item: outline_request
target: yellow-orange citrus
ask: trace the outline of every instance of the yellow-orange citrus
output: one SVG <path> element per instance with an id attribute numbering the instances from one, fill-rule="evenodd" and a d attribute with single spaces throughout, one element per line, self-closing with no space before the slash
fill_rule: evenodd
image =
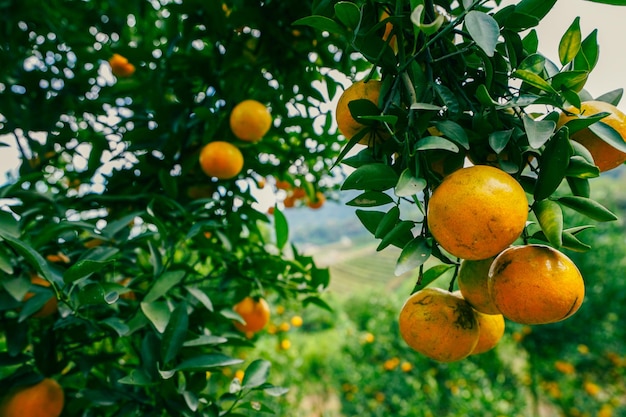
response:
<path id="1" fill-rule="evenodd" d="M 432 359 L 443 362 L 451 362 L 465 358 L 472 352 L 478 342 L 479 336 L 479 328 L 475 313 L 471 306 L 460 296 L 441 289 L 429 287 L 416 292 L 409 297 L 402 308 L 399 317 L 399 328 L 402 337 L 409 346 L 418 352 Z"/>
<path id="2" fill-rule="evenodd" d="M 457 281 L 460 292 L 464 299 L 477 311 L 486 314 L 501 314 L 489 296 L 488 283 L 488 275 L 491 264 L 495 257 L 491 257 L 486 259 L 477 261 L 467 260 L 462 261 L 458 272 Z"/>
<path id="3" fill-rule="evenodd" d="M 269 321 L 270 317 L 270 309 L 268 304 L 265 299 L 261 298 L 257 299 L 248 296 L 236 304 L 233 309 L 236 312 L 242 317 L 245 322 L 245 325 L 235 320 L 234 324 L 237 329 L 243 332 L 257 332 L 263 329 Z"/>
<path id="4" fill-rule="evenodd" d="M 236 177 L 243 169 L 244 161 L 243 155 L 239 149 L 231 143 L 222 141 L 213 141 L 204 146 L 200 153 L 199 162 L 204 173 L 209 176 L 224 180 Z"/>
<path id="5" fill-rule="evenodd" d="M 460 169 L 447 176 L 435 190 L 430 198 L 427 211 L 427 224 L 434 238 L 449 253 L 462 259 L 477 260 L 486 259 L 496 255 L 510 245 L 519 237 L 525 226 L 528 214 L 528 201 L 521 185 L 512 177 L 502 170 L 488 166 L 473 166 Z"/>
<path id="6" fill-rule="evenodd" d="M 135 66 L 129 62 L 127 58 L 119 54 L 115 53 L 108 61 L 111 68 L 112 73 L 117 77 L 130 77 L 135 71 Z"/>
<path id="7" fill-rule="evenodd" d="M 485 314 L 475 311 L 479 326 L 479 337 L 478 342 L 471 354 L 480 354 L 488 351 L 494 348 L 499 342 L 504 334 L 505 328 L 505 322 L 504 317 L 500 314 Z"/>
<path id="8" fill-rule="evenodd" d="M 321 208 L 324 204 L 326 200 L 325 196 L 322 192 L 318 191 L 315 195 L 315 199 L 309 199 L 307 202 L 307 206 L 312 209 L 317 209 Z"/>
<path id="9" fill-rule="evenodd" d="M 272 120 L 271 114 L 265 105 L 255 100 L 244 100 L 235 106 L 231 112 L 229 121 L 231 130 L 236 137 L 242 140 L 253 142 L 260 140 L 271 128 Z"/>
<path id="10" fill-rule="evenodd" d="M 65 398 L 63 388 L 54 379 L 46 378 L 36 384 L 25 388 L 19 389 L 13 393 L 9 393 L 7 397 L 0 406 L 0 417 L 59 417 L 64 407 Z"/>
<path id="11" fill-rule="evenodd" d="M 626 153 L 618 150 L 611 145 L 600 138 L 588 128 L 585 128 L 572 134 L 570 138 L 580 143 L 588 149 L 592 156 L 597 167 L 603 172 L 613 169 L 620 165 L 626 161 Z M 594 100 L 583 102 L 580 109 L 574 107 L 566 109 L 569 113 L 575 114 L 570 116 L 565 113 L 561 113 L 557 124 L 558 128 L 569 121 L 578 117 L 577 115 L 591 116 L 601 112 L 607 112 L 611 114 L 600 120 L 603 123 L 607 124 L 618 132 L 624 141 L 626 141 L 626 114 L 621 111 L 614 105 L 601 101 Z"/>
<path id="12" fill-rule="evenodd" d="M 38 311 L 34 313 L 31 317 L 38 318 L 42 318 L 50 316 L 58 311 L 58 301 L 56 297 L 51 292 L 51 297 Z M 38 276 L 35 275 L 31 277 L 31 284 L 43 287 L 50 287 L 50 283 L 46 280 Z M 23 299 L 24 303 L 35 295 L 33 292 L 29 292 L 24 295 Z"/>
<path id="13" fill-rule="evenodd" d="M 489 293 L 499 311 L 508 319 L 523 324 L 541 324 L 557 322 L 568 318 L 579 309 L 584 299 L 585 291 L 583 278 L 573 261 L 560 251 L 545 245 L 533 244 L 529 245 L 510 247 L 497 256 L 490 267 L 489 276 Z"/>
<path id="14" fill-rule="evenodd" d="M 383 41 L 387 42 L 389 39 L 389 45 L 396 54 L 398 52 L 398 48 L 397 39 L 396 35 L 391 35 L 394 28 L 392 23 L 388 20 L 385 24 L 385 30 L 382 37 Z M 383 21 L 389 18 L 389 14 L 385 11 L 383 11 L 380 16 L 379 21 Z"/>
<path id="15" fill-rule="evenodd" d="M 341 133 L 349 140 L 366 126 L 353 118 L 348 105 L 351 101 L 363 99 L 368 100 L 378 106 L 382 82 L 377 80 L 371 80 L 367 81 L 363 80 L 354 83 L 343 92 L 338 101 L 335 115 L 338 128 Z M 388 137 L 388 133 L 382 130 L 374 130 L 363 137 L 359 142 L 364 145 L 372 146 L 378 140 L 384 139 Z"/>

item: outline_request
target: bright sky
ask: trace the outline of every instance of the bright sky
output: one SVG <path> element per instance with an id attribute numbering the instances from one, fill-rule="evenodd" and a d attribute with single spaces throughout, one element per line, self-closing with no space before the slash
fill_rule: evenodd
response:
<path id="1" fill-rule="evenodd" d="M 626 54 L 624 54 L 624 25 L 626 21 L 626 6 L 613 6 L 582 0 L 559 0 L 537 29 L 540 41 L 539 50 L 551 59 L 558 63 L 558 44 L 562 35 L 576 17 L 581 16 L 580 24 L 583 38 L 587 36 L 593 29 L 598 28 L 598 41 L 601 46 L 599 60 L 585 88 L 595 97 L 617 88 L 626 88 Z M 4 181 L 4 172 L 17 168 L 17 151 L 14 146 L 10 148 L 0 147 L 0 182 Z M 0 140 L 14 145 L 13 137 L 7 137 Z M 504 0 L 503 5 L 518 3 L 518 0 Z M 619 107 L 626 110 L 626 100 L 623 100 Z"/>

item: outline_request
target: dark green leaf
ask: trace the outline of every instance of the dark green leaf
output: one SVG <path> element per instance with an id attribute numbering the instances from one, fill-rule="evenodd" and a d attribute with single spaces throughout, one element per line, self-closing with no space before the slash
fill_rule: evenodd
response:
<path id="1" fill-rule="evenodd" d="M 345 29 L 335 21 L 327 17 L 323 16 L 309 16 L 296 20 L 292 25 L 300 25 L 309 26 L 318 30 L 322 31 L 326 31 L 333 34 L 345 34 Z"/>
<path id="2" fill-rule="evenodd" d="M 205 354 L 189 358 L 181 362 L 175 369 L 179 371 L 204 371 L 219 367 L 230 366 L 239 364 L 243 362 L 243 360 L 233 358 L 223 354 Z"/>
<path id="3" fill-rule="evenodd" d="M 324 309 L 325 310 L 331 312 L 333 311 L 332 307 L 325 302 L 325 301 L 318 297 L 311 296 L 306 298 L 302 301 L 303 306 L 305 307 L 310 304 L 313 304 Z"/>
<path id="4" fill-rule="evenodd" d="M 412 292 L 413 293 L 423 288 L 424 288 L 436 280 L 455 267 L 455 265 L 451 264 L 439 264 L 430 268 L 424 272 L 418 284 L 417 282 Z"/>
<path id="5" fill-rule="evenodd" d="M 403 248 L 396 265 L 395 270 L 395 275 L 399 276 L 424 264 L 430 256 L 432 249 L 427 239 L 422 236 L 418 236 L 411 241 Z"/>
<path id="6" fill-rule="evenodd" d="M 576 211 L 594 220 L 602 222 L 618 220 L 616 215 L 596 201 L 589 198 L 574 196 L 564 196 L 557 199 L 559 203 Z"/>
<path id="7" fill-rule="evenodd" d="M 373 235 L 375 234 L 379 224 L 385 216 L 387 212 L 359 210 L 358 208 L 355 212 L 357 216 L 365 228 Z"/>
<path id="8" fill-rule="evenodd" d="M 415 150 L 444 150 L 449 151 L 455 153 L 459 153 L 459 147 L 453 142 L 443 137 L 439 136 L 427 136 L 420 139 L 416 144 Z"/>
<path id="9" fill-rule="evenodd" d="M 544 79 L 540 76 L 534 73 L 527 70 L 523 70 L 517 69 L 512 75 L 512 76 L 521 80 L 539 89 L 553 94 L 557 93 L 550 83 Z"/>
<path id="10" fill-rule="evenodd" d="M 443 121 L 439 121 L 434 123 L 437 129 L 442 132 L 444 136 L 450 139 L 464 148 L 469 150 L 469 141 L 468 136 L 462 126 L 455 122 L 450 120 Z"/>
<path id="11" fill-rule="evenodd" d="M 172 313 L 163 334 L 161 345 L 161 357 L 164 364 L 166 364 L 173 360 L 178 354 L 184 343 L 187 333 L 189 321 L 187 310 L 187 305 L 184 301 L 179 303 Z"/>
<path id="12" fill-rule="evenodd" d="M 400 211 L 398 206 L 393 206 L 383 217 L 377 227 L 374 234 L 374 238 L 381 238 L 388 234 L 395 226 L 399 222 Z"/>
<path id="13" fill-rule="evenodd" d="M 146 372 L 141 369 L 133 369 L 130 374 L 116 381 L 121 384 L 141 386 L 148 386 L 153 384 L 154 382 Z"/>
<path id="14" fill-rule="evenodd" d="M 391 244 L 398 247 L 404 247 L 413 237 L 411 231 L 415 226 L 412 221 L 399 221 L 389 232 L 383 236 L 381 241 L 377 248 L 377 252 L 382 250 Z"/>
<path id="15" fill-rule="evenodd" d="M 398 176 L 391 166 L 379 163 L 360 166 L 345 179 L 341 189 L 344 190 L 361 190 L 384 191 L 394 187 L 398 181 Z"/>
<path id="16" fill-rule="evenodd" d="M 185 286 L 185 289 L 195 298 L 208 310 L 212 312 L 213 311 L 214 311 L 212 302 L 211 301 L 209 297 L 205 292 L 198 288 L 193 287 Z"/>
<path id="17" fill-rule="evenodd" d="M 0 237 L 2 238 L 21 255 L 25 258 L 28 263 L 37 270 L 39 274 L 47 280 L 52 282 L 53 276 L 47 262 L 38 252 L 25 242 L 12 236 L 11 231 L 8 232 L 0 228 Z"/>
<path id="18" fill-rule="evenodd" d="M 490 147 L 499 155 L 506 147 L 513 133 L 513 129 L 510 130 L 491 132 L 488 139 Z"/>
<path id="19" fill-rule="evenodd" d="M 357 99 L 349 102 L 348 105 L 351 115 L 354 119 L 359 121 L 362 124 L 368 126 L 372 126 L 376 124 L 376 120 L 368 119 L 362 116 L 380 116 L 381 111 L 379 109 L 376 104 L 369 100 L 365 99 Z"/>
<path id="20" fill-rule="evenodd" d="M 350 206 L 365 207 L 370 207 L 379 206 L 391 203 L 393 203 L 393 198 L 387 194 L 377 191 L 367 191 L 352 199 L 345 204 Z"/>
<path id="21" fill-rule="evenodd" d="M 12 214 L 4 210 L 0 210 L 0 230 L 5 234 L 10 236 L 14 238 L 19 238 L 20 234 L 19 225 L 18 221 L 14 218 Z"/>
<path id="22" fill-rule="evenodd" d="M 618 131 L 611 126 L 601 121 L 599 121 L 589 126 L 590 130 L 601 139 L 618 150 L 622 152 L 626 152 L 626 143 Z"/>
<path id="23" fill-rule="evenodd" d="M 584 85 L 587 80 L 589 74 L 588 71 L 580 70 L 573 71 L 567 71 L 561 72 L 552 77 L 551 82 L 552 85 L 555 90 L 566 90 L 579 91 Z M 578 101 L 580 100 L 578 97 Z"/>
<path id="24" fill-rule="evenodd" d="M 346 27 L 353 30 L 357 28 L 360 22 L 360 11 L 357 5 L 351 2 L 345 1 L 341 1 L 334 5 L 335 12 L 337 19 L 343 23 Z"/>
<path id="25" fill-rule="evenodd" d="M 283 249 L 287 243 L 289 234 L 289 229 L 287 220 L 285 216 L 280 209 L 276 206 L 274 209 L 274 222 L 276 238 L 276 244 L 279 249 Z"/>
<path id="26" fill-rule="evenodd" d="M 186 347 L 202 346 L 222 344 L 228 342 L 228 339 L 224 337 L 212 335 L 201 335 L 195 339 L 189 340 L 184 342 L 183 346 Z"/>
<path id="27" fill-rule="evenodd" d="M 544 151 L 541 156 L 539 164 L 540 169 L 534 191 L 534 196 L 536 201 L 544 200 L 550 196 L 559 186 L 566 174 L 569 162 L 571 151 L 567 131 L 560 129 L 552 139 L 547 144 Z"/>
<path id="28" fill-rule="evenodd" d="M 94 273 L 101 271 L 105 266 L 113 262 L 112 260 L 103 261 L 85 260 L 80 260 L 70 267 L 63 275 L 63 279 L 66 284 L 69 284 L 77 280 L 88 277 Z"/>
<path id="29" fill-rule="evenodd" d="M 515 7 L 516 12 L 525 14 L 533 17 L 540 21 L 544 18 L 553 7 L 556 3 L 557 0 L 521 0 Z"/>

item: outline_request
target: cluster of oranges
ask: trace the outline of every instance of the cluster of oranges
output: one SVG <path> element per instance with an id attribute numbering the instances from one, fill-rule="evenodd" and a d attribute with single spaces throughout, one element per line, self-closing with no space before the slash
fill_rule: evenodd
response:
<path id="1" fill-rule="evenodd" d="M 230 128 L 235 137 L 246 142 L 257 142 L 264 137 L 272 126 L 272 117 L 267 107 L 258 101 L 249 99 L 239 103 L 232 109 L 229 120 Z M 231 142 L 223 141 L 213 141 L 204 146 L 200 153 L 199 160 L 201 168 L 207 176 L 223 180 L 232 179 L 240 173 L 244 165 L 244 158 L 239 148 Z"/>
<path id="2" fill-rule="evenodd" d="M 488 351 L 496 345 L 504 333 L 505 319 L 527 325 L 554 323 L 568 318 L 580 308 L 585 294 L 584 279 L 573 261 L 560 251 L 550 246 L 539 244 L 513 245 L 521 236 L 528 222 L 529 204 L 525 191 L 517 180 L 501 169 L 488 165 L 459 166 L 449 172 L 442 173 L 443 180 L 434 190 L 427 203 L 426 224 L 428 232 L 445 252 L 462 260 L 458 273 L 459 291 L 454 293 L 436 288 L 425 288 L 411 295 L 402 308 L 399 319 L 401 336 L 413 349 L 436 360 L 447 362 L 462 359 L 470 355 Z M 374 124 L 362 122 L 353 118 L 349 103 L 366 99 L 381 109 L 381 82 L 376 80 L 357 81 L 344 91 L 339 100 L 335 115 L 339 131 L 349 140 L 360 134 L 359 143 L 371 147 L 388 139 L 392 133 Z M 591 128 L 572 131 L 571 139 L 580 143 L 588 150 L 590 159 L 603 173 L 626 162 L 626 154 L 599 137 Z M 556 125 L 557 129 L 576 119 L 606 112 L 602 121 L 626 139 L 626 115 L 611 104 L 599 101 L 586 101 L 578 108 L 569 108 L 562 112 Z"/>
<path id="3" fill-rule="evenodd" d="M 282 180 L 277 180 L 275 186 L 277 190 L 283 190 L 287 193 L 283 201 L 284 208 L 292 208 L 301 205 L 305 205 L 310 208 L 315 209 L 319 209 L 324 205 L 326 198 L 324 194 L 320 191 L 315 191 L 312 197 L 302 186 L 295 186 L 288 181 Z M 271 208 L 270 215 L 273 209 Z"/>

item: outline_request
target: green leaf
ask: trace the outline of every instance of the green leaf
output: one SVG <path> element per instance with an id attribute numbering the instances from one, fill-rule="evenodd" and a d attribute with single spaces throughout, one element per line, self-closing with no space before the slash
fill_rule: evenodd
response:
<path id="1" fill-rule="evenodd" d="M 144 370 L 140 369 L 133 369 L 130 374 L 124 377 L 119 379 L 117 382 L 121 384 L 141 386 L 148 386 L 154 384 L 154 381 L 150 377 Z"/>
<path id="2" fill-rule="evenodd" d="M 324 16 L 309 16 L 296 20 L 292 25 L 299 25 L 308 26 L 321 31 L 326 31 L 333 34 L 340 34 L 345 35 L 346 32 L 344 28 L 332 19 Z"/>
<path id="3" fill-rule="evenodd" d="M 415 286 L 412 291 L 412 294 L 420 289 L 424 288 L 436 280 L 455 267 L 455 265 L 451 264 L 439 264 L 432 267 L 425 271 L 421 277 L 420 281 Z"/>
<path id="4" fill-rule="evenodd" d="M 181 362 L 175 369 L 179 371 L 206 371 L 217 367 L 221 367 L 237 365 L 243 362 L 243 360 L 233 358 L 223 354 L 205 354 L 189 358 Z"/>
<path id="5" fill-rule="evenodd" d="M 574 59 L 573 69 L 580 70 L 592 71 L 595 67 L 598 61 L 599 55 L 599 47 L 597 37 L 598 30 L 594 29 L 581 43 L 581 48 L 578 54 Z"/>
<path id="6" fill-rule="evenodd" d="M 553 94 L 557 94 L 557 91 L 553 88 L 551 84 L 540 76 L 532 72 L 525 70 L 519 69 L 513 72 L 512 76 L 521 80 L 539 89 Z"/>
<path id="7" fill-rule="evenodd" d="M 531 16 L 537 19 L 537 21 L 541 21 L 555 5 L 557 0 L 521 0 L 515 7 L 516 12 Z"/>
<path id="8" fill-rule="evenodd" d="M 357 99 L 349 102 L 348 106 L 351 116 L 362 124 L 366 126 L 372 126 L 376 124 L 377 120 L 368 119 L 367 116 L 380 116 L 381 111 L 380 110 L 375 103 L 367 99 Z"/>
<path id="9" fill-rule="evenodd" d="M 410 18 L 413 24 L 423 33 L 428 36 L 433 34 L 437 32 L 445 20 L 442 14 L 437 14 L 437 16 L 432 22 L 428 23 L 424 23 L 424 5 L 420 4 L 411 12 Z"/>
<path id="10" fill-rule="evenodd" d="M 157 300 L 168 292 L 172 288 L 181 282 L 185 276 L 185 272 L 181 270 L 175 270 L 173 271 L 168 271 L 159 276 L 143 299 L 144 303 L 150 303 Z"/>
<path id="11" fill-rule="evenodd" d="M 285 216 L 279 208 L 275 205 L 274 212 L 274 222 L 276 238 L 276 244 L 279 249 L 283 249 L 288 241 L 289 232 L 289 228 L 287 220 Z"/>
<path id="12" fill-rule="evenodd" d="M 409 197 L 417 194 L 422 191 L 426 188 L 427 184 L 426 180 L 419 178 L 414 177 L 410 170 L 407 167 L 401 174 L 397 184 L 394 190 L 396 196 L 401 197 Z"/>
<path id="13" fill-rule="evenodd" d="M 559 249 L 562 245 L 563 219 L 563 215 L 560 205 L 553 201 L 547 199 L 545 200 L 537 201 L 533 206 L 533 210 L 544 233 L 551 245 Z"/>
<path id="14" fill-rule="evenodd" d="M 437 136 L 427 136 L 418 140 L 415 147 L 416 150 L 444 150 L 449 151 L 455 153 L 459 153 L 459 147 L 453 142 L 443 137 Z"/>
<path id="15" fill-rule="evenodd" d="M 622 152 L 626 152 L 626 143 L 618 131 L 611 126 L 601 121 L 599 121 L 589 126 L 589 129 L 601 139 L 616 149 Z"/>
<path id="16" fill-rule="evenodd" d="M 550 196 L 559 186 L 566 174 L 569 162 L 571 151 L 567 131 L 560 129 L 554 137 L 547 144 L 544 151 L 541 156 L 539 166 L 540 170 L 537 179 L 534 192 L 534 196 L 536 201 L 544 200 Z"/>
<path id="17" fill-rule="evenodd" d="M 170 311 L 166 302 L 154 302 L 150 303 L 146 302 L 142 302 L 140 306 L 142 311 L 148 320 L 152 323 L 155 328 L 159 333 L 163 333 L 166 328 L 170 318 Z"/>
<path id="18" fill-rule="evenodd" d="M 602 222 L 613 221 L 619 219 L 616 215 L 596 201 L 589 198 L 574 196 L 564 196 L 557 199 L 559 203 L 576 211 L 594 220 Z"/>
<path id="19" fill-rule="evenodd" d="M 351 206 L 364 207 L 368 207 L 379 206 L 389 204 L 394 202 L 393 198 L 387 194 L 377 191 L 366 191 L 353 199 L 347 202 L 346 205 Z"/>
<path id="20" fill-rule="evenodd" d="M 584 85 L 588 78 L 589 72 L 585 70 L 577 70 L 575 71 L 564 71 L 557 74 L 551 78 L 551 83 L 554 89 L 562 91 L 565 90 L 580 91 Z M 576 97 L 579 102 L 580 99 Z"/>
<path id="21" fill-rule="evenodd" d="M 413 237 L 411 231 L 415 226 L 412 221 L 400 221 L 386 234 L 383 236 L 381 241 L 377 248 L 377 251 L 380 251 L 392 244 L 398 247 L 404 247 Z"/>
<path id="22" fill-rule="evenodd" d="M 78 300 L 81 306 L 90 305 L 102 305 L 111 304 L 117 301 L 118 297 L 117 293 L 113 294 L 107 292 L 103 286 L 99 283 L 90 283 L 80 288 L 78 292 Z"/>
<path id="23" fill-rule="evenodd" d="M 335 14 L 338 20 L 344 24 L 348 28 L 352 30 L 356 29 L 359 25 L 361 17 L 360 11 L 357 5 L 351 2 L 345 1 L 341 1 L 334 5 Z"/>
<path id="24" fill-rule="evenodd" d="M 490 147 L 499 155 L 506 147 L 509 142 L 513 132 L 513 129 L 502 131 L 496 131 L 489 134 L 488 140 Z"/>
<path id="25" fill-rule="evenodd" d="M 258 387 L 267 382 L 269 376 L 271 365 L 270 361 L 258 359 L 250 363 L 251 364 L 245 369 L 244 377 L 242 382 L 242 386 L 246 388 L 254 388 Z"/>
<path id="26" fill-rule="evenodd" d="M 433 87 L 438 96 L 443 102 L 446 108 L 447 112 L 452 119 L 457 118 L 460 114 L 461 110 L 459 102 L 454 93 L 446 86 L 442 84 L 434 83 Z"/>
<path id="27" fill-rule="evenodd" d="M 622 6 L 626 6 L 626 0 L 585 0 L 588 1 L 598 3 L 606 4 L 611 5 Z"/>
<path id="28" fill-rule="evenodd" d="M 311 296 L 302 300 L 302 304 L 304 308 L 305 307 L 310 304 L 313 304 L 330 312 L 334 312 L 331 306 L 323 300 L 321 298 L 313 296 Z"/>
<path id="29" fill-rule="evenodd" d="M 129 326 L 125 323 L 119 318 L 115 317 L 110 317 L 100 321 L 100 323 L 110 328 L 116 332 L 119 337 L 124 336 L 128 334 L 130 330 Z"/>
<path id="30" fill-rule="evenodd" d="M 590 187 L 589 180 L 585 179 L 570 177 L 566 177 L 567 182 L 570 189 L 575 196 L 588 197 L 590 196 Z"/>
<path id="31" fill-rule="evenodd" d="M 439 121 L 434 123 L 435 127 L 442 132 L 444 136 L 450 139 L 456 143 L 460 145 L 467 150 L 469 149 L 469 141 L 468 136 L 462 126 L 455 122 L 450 120 L 443 121 Z"/>
<path id="32" fill-rule="evenodd" d="M 374 236 L 376 238 L 381 238 L 388 234 L 399 221 L 400 210 L 398 206 L 393 206 L 383 217 L 379 223 L 375 231 Z"/>
<path id="33" fill-rule="evenodd" d="M 4 210 L 0 210 L 0 230 L 5 234 L 18 239 L 20 235 L 19 224 L 18 220 L 10 213 Z"/>
<path id="34" fill-rule="evenodd" d="M 580 156 L 575 155 L 570 158 L 570 161 L 566 173 L 567 177 L 581 178 L 586 179 L 599 177 L 600 171 L 598 167 L 594 163 L 590 163 L 584 158 Z"/>
<path id="35" fill-rule="evenodd" d="M 624 91 L 622 87 L 617 89 L 613 90 L 603 94 L 597 97 L 596 100 L 601 101 L 612 104 L 616 106 L 618 105 L 621 100 Z"/>
<path id="36" fill-rule="evenodd" d="M 394 187 L 398 181 L 398 176 L 391 166 L 379 163 L 375 163 L 361 166 L 354 171 L 345 179 L 341 189 L 344 190 L 363 190 L 384 191 Z"/>
<path id="37" fill-rule="evenodd" d="M 375 234 L 379 224 L 385 216 L 387 212 L 361 210 L 357 209 L 355 213 L 365 228 L 373 235 Z"/>
<path id="38" fill-rule="evenodd" d="M 184 288 L 205 307 L 209 311 L 214 312 L 213 305 L 209 297 L 205 292 L 198 288 L 187 286 Z"/>
<path id="39" fill-rule="evenodd" d="M 281 396 L 286 394 L 290 390 L 287 388 L 281 387 L 269 386 L 263 390 L 265 394 L 275 397 Z"/>
<path id="40" fill-rule="evenodd" d="M 94 273 L 101 271 L 105 266 L 113 262 L 113 260 L 101 261 L 96 261 L 86 259 L 88 260 L 81 260 L 77 262 L 68 269 L 63 275 L 63 279 L 66 284 L 69 284 L 77 280 L 88 277 Z"/>
<path id="41" fill-rule="evenodd" d="M 187 333 L 189 322 L 187 310 L 187 303 L 183 301 L 184 302 L 179 303 L 172 313 L 163 334 L 161 345 L 161 357 L 164 364 L 166 364 L 173 360 L 183 346 Z"/>
<path id="42" fill-rule="evenodd" d="M 443 108 L 440 106 L 429 103 L 412 103 L 410 107 L 411 110 L 418 110 L 437 111 L 441 111 Z"/>
<path id="43" fill-rule="evenodd" d="M 418 236 L 408 243 L 403 249 L 397 261 L 395 269 L 395 275 L 399 276 L 424 264 L 430 256 L 432 251 L 431 247 L 427 239 L 422 236 Z"/>
<path id="44" fill-rule="evenodd" d="M 576 118 L 569 120 L 565 125 L 569 130 L 570 137 L 577 132 L 586 128 L 606 117 L 611 114 L 607 112 L 602 112 L 590 116 L 586 116 L 580 115 Z"/>
<path id="45" fill-rule="evenodd" d="M 559 44 L 558 51 L 560 61 L 563 66 L 569 63 L 573 60 L 580 50 L 582 37 L 580 29 L 580 17 L 576 17 L 561 39 Z"/>
<path id="46" fill-rule="evenodd" d="M 15 251 L 22 255 L 29 264 L 34 267 L 41 276 L 50 282 L 53 280 L 53 275 L 49 267 L 47 262 L 38 252 L 25 242 L 12 236 L 12 230 L 7 231 L 0 228 L 0 237 L 4 239 Z"/>
<path id="47" fill-rule="evenodd" d="M 534 149 L 539 149 L 548 141 L 553 134 L 556 126 L 556 123 L 550 120 L 543 120 L 537 121 L 525 115 L 523 117 L 524 128 L 528 138 L 529 145 Z"/>
<path id="48" fill-rule="evenodd" d="M 488 57 L 493 57 L 500 33 L 499 25 L 494 18 L 485 13 L 475 10 L 471 10 L 465 17 L 465 22 L 466 28 L 472 38 L 476 43 L 485 53 Z"/>
<path id="49" fill-rule="evenodd" d="M 212 335 L 202 335 L 197 338 L 190 340 L 184 342 L 183 346 L 186 347 L 202 346 L 222 344 L 228 342 L 228 339 L 224 337 Z"/>

